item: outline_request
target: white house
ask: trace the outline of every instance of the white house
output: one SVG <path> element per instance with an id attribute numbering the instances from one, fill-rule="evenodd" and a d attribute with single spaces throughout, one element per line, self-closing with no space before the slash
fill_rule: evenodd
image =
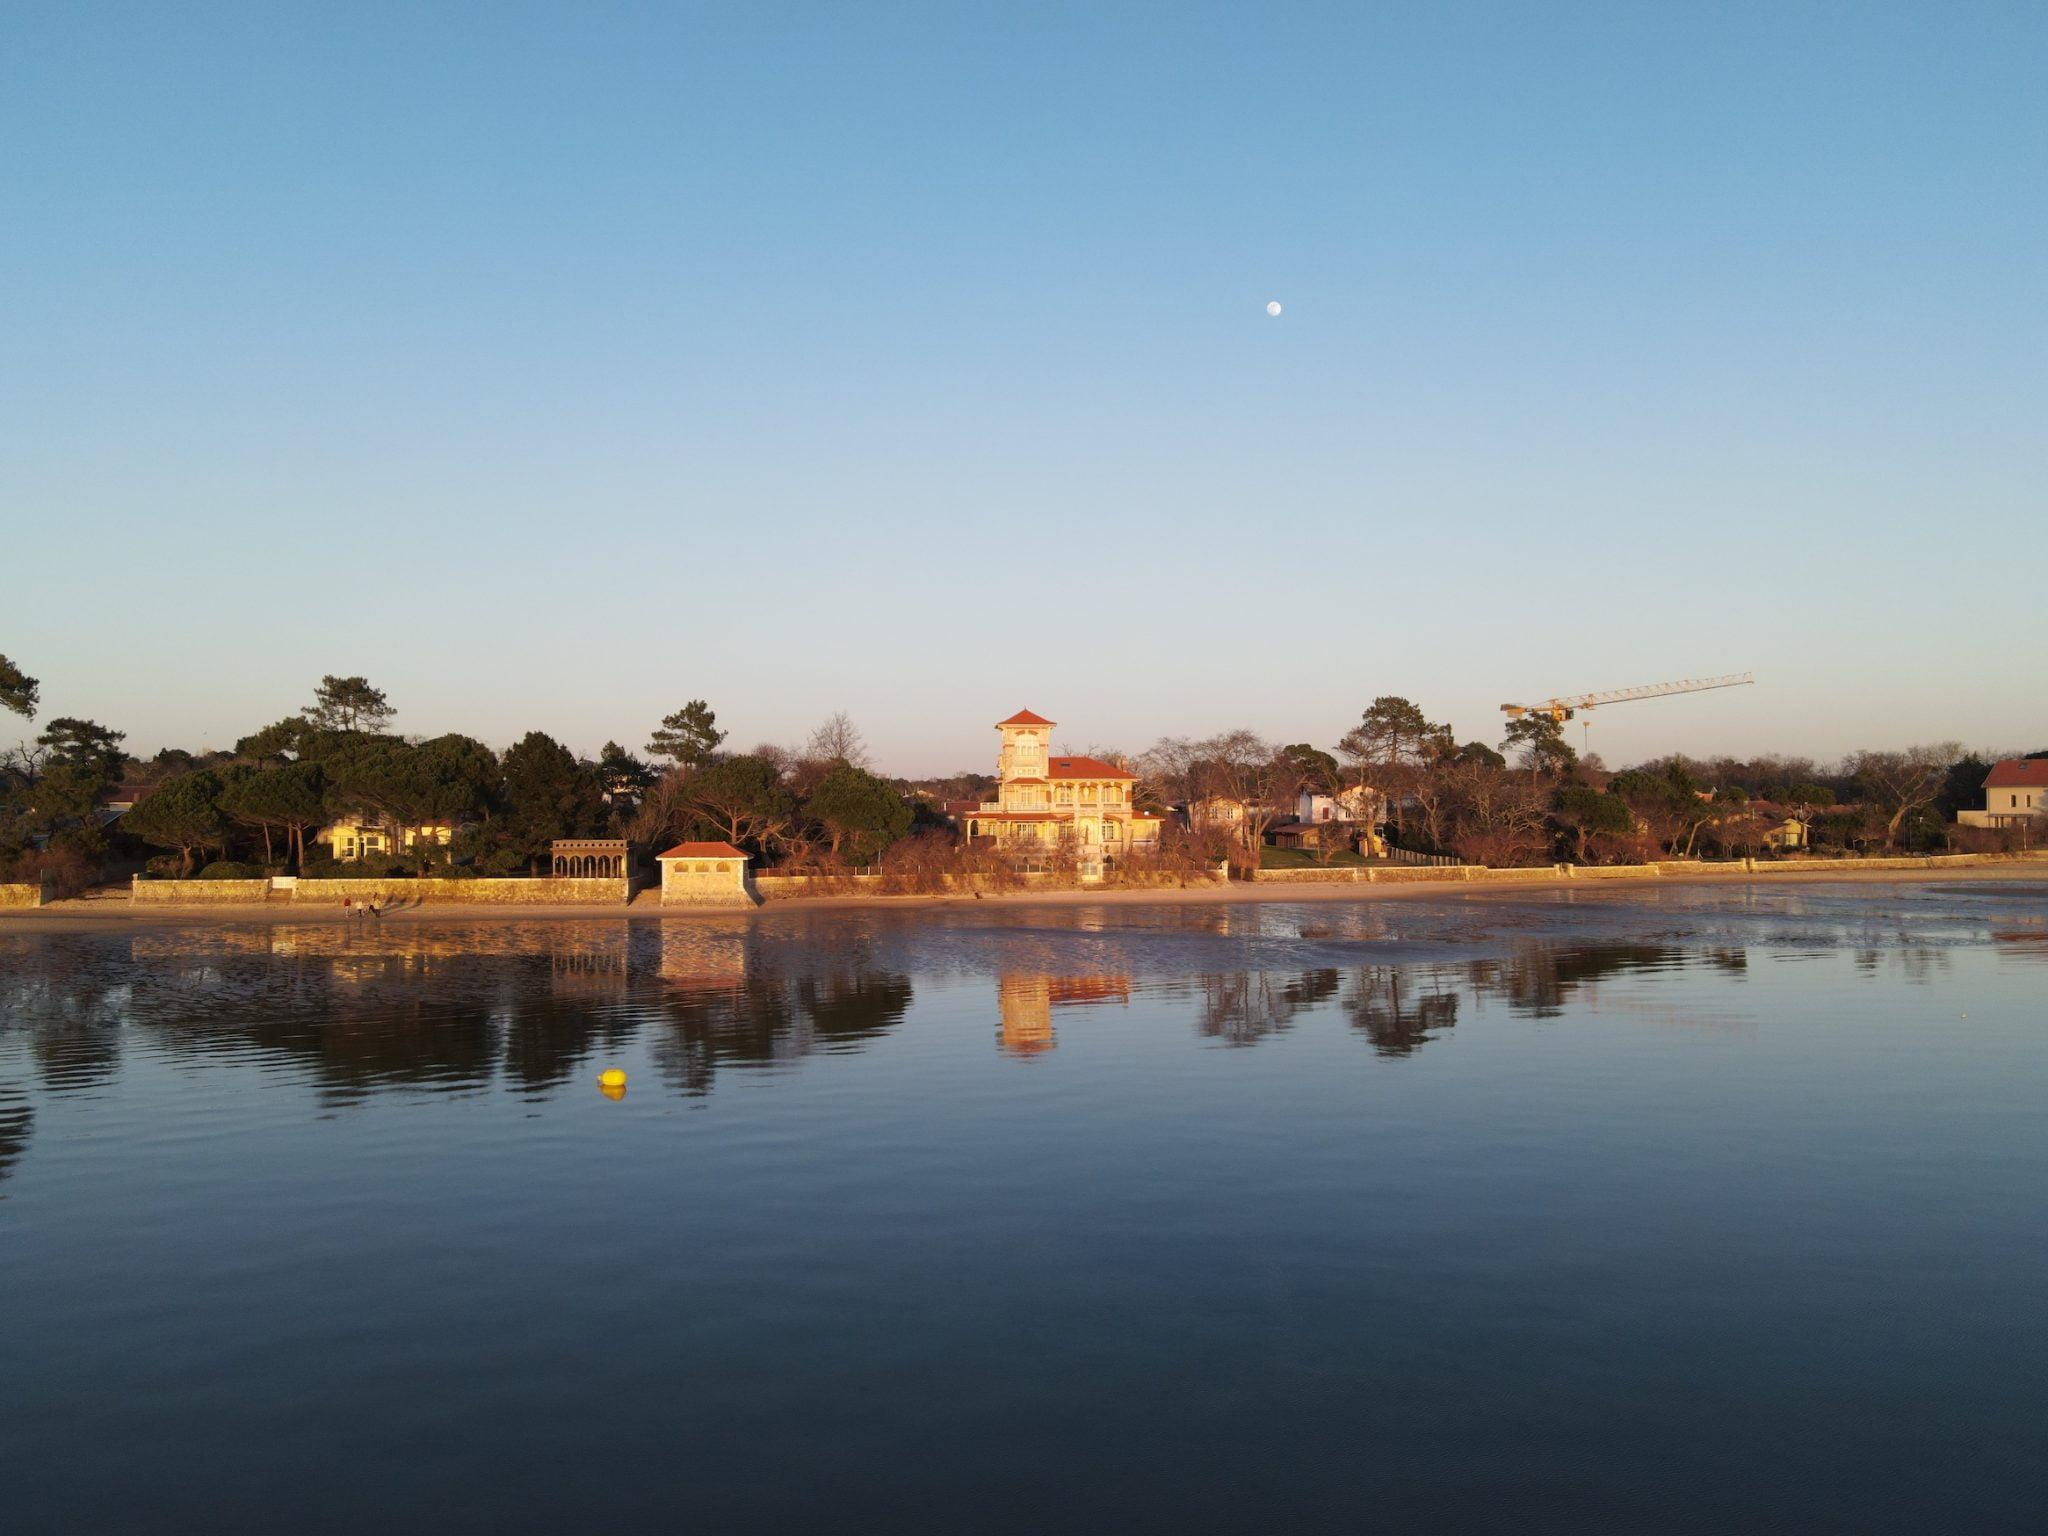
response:
<path id="1" fill-rule="evenodd" d="M 1354 786 L 1334 796 L 1304 790 L 1296 798 L 1295 817 L 1304 824 L 1336 821 L 1368 823 L 1378 820 L 1382 813 L 1381 796 L 1367 786 Z"/>
<path id="2" fill-rule="evenodd" d="M 2023 823 L 2038 815 L 2048 815 L 2048 759 L 2012 759 L 2001 761 L 1992 767 L 1984 783 L 1986 802 L 1984 810 L 1960 810 L 1957 819 L 1960 826 L 1997 827 Z"/>
<path id="3" fill-rule="evenodd" d="M 661 890 L 663 904 L 730 905 L 753 905 L 757 899 L 748 878 L 748 854 L 726 842 L 683 842 L 657 856 L 662 878 Z"/>

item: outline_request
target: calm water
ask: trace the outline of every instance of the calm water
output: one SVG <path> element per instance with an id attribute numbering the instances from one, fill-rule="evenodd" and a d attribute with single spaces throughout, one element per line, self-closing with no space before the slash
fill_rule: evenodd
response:
<path id="1" fill-rule="evenodd" d="M 2048 1401 L 2048 886 L 1989 884 L 1338 904 L 792 914 L 689 922 L 203 929 L 65 937 L 0 926 L 0 1520 L 6 1531 L 1667 1529 L 2040 1530 Z M 596 1079 L 616 1065 L 631 1085 L 613 1102 Z"/>

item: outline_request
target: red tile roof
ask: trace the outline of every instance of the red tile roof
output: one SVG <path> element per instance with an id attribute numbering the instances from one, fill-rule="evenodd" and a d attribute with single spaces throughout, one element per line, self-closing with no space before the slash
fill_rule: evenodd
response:
<path id="1" fill-rule="evenodd" d="M 682 842 L 656 857 L 660 859 L 748 858 L 747 853 L 725 842 Z"/>
<path id="2" fill-rule="evenodd" d="M 1025 708 L 1002 722 L 998 722 L 999 726 L 1016 725 L 1038 725 L 1051 726 L 1055 723 Z"/>
<path id="3" fill-rule="evenodd" d="M 1050 776 L 1054 779 L 1110 779 L 1133 780 L 1136 776 L 1128 771 L 1097 759 L 1083 756 L 1055 757 L 1050 759 Z"/>
<path id="4" fill-rule="evenodd" d="M 1985 788 L 2048 787 L 2048 759 L 2017 759 L 2001 761 L 1993 766 L 1985 782 Z"/>

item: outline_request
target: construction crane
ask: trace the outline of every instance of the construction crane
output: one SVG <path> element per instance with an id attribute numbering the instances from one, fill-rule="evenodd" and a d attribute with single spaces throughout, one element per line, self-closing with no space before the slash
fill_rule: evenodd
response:
<path id="1" fill-rule="evenodd" d="M 1744 673 L 1705 679 L 1691 679 L 1571 696 L 1553 698 L 1533 705 L 1503 704 L 1500 709 L 1512 719 L 1532 714 L 1545 715 L 1559 723 L 1599 706 L 1636 700 L 1753 684 L 1754 674 Z"/>
<path id="2" fill-rule="evenodd" d="M 1702 679 L 1689 679 L 1572 696 L 1556 697 L 1534 704 L 1502 704 L 1500 709 L 1513 720 L 1532 715 L 1545 716 L 1560 724 L 1578 714 L 1589 713 L 1596 707 L 1624 702 L 1754 684 L 1752 672 Z M 1582 722 L 1583 743 L 1589 748 L 1589 722 Z"/>

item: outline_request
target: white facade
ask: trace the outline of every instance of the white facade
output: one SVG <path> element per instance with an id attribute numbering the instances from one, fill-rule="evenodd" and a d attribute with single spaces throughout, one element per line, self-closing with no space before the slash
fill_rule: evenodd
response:
<path id="1" fill-rule="evenodd" d="M 2021 824 L 2048 813 L 2048 760 L 2036 759 L 2005 760 L 1995 765 L 1987 776 L 1984 791 L 1986 804 L 1983 810 L 1961 810 L 1957 817 L 1959 825 L 1975 827 L 1996 827 Z"/>
<path id="2" fill-rule="evenodd" d="M 1369 822 L 1377 820 L 1380 812 L 1380 798 L 1375 791 L 1363 786 L 1354 786 L 1334 796 L 1306 791 L 1301 792 L 1297 797 L 1295 812 L 1298 821 L 1313 823 L 1334 821 Z"/>

